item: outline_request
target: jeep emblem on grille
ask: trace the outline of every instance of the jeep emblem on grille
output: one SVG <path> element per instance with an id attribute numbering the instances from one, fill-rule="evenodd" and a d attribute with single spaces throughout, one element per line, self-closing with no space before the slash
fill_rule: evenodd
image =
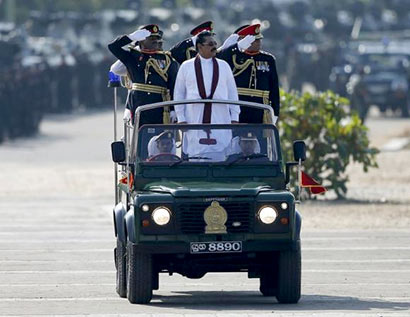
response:
<path id="1" fill-rule="evenodd" d="M 207 225 L 205 228 L 205 234 L 226 234 L 227 232 L 225 224 L 227 220 L 227 212 L 217 201 L 213 201 L 209 207 L 204 211 L 204 219 Z"/>
<path id="2" fill-rule="evenodd" d="M 206 202 L 213 201 L 228 201 L 228 198 L 226 197 L 206 197 L 208 198 L 204 198 L 205 203 Z"/>

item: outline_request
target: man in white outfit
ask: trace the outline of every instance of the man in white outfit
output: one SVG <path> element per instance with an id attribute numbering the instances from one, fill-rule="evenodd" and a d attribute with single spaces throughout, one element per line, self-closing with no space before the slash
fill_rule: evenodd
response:
<path id="1" fill-rule="evenodd" d="M 237 101 L 238 99 L 237 87 L 231 70 L 228 63 L 215 57 L 217 52 L 217 44 L 214 39 L 212 33 L 208 31 L 204 31 L 197 35 L 196 48 L 198 54 L 195 58 L 185 61 L 181 66 L 177 75 L 174 91 L 174 100 L 178 101 L 182 100 L 197 99 L 217 99 Z M 225 160 L 225 150 L 229 145 L 232 138 L 231 130 L 208 130 L 204 129 L 187 131 L 184 136 L 184 145 L 183 150 L 188 156 L 205 157 L 215 161 Z M 224 124 L 237 123 L 239 119 L 240 108 L 238 105 L 226 104 L 215 104 L 207 103 L 205 104 L 190 104 L 176 105 L 175 110 L 177 117 L 178 123 L 182 123 L 195 124 L 199 123 L 208 124 Z"/>

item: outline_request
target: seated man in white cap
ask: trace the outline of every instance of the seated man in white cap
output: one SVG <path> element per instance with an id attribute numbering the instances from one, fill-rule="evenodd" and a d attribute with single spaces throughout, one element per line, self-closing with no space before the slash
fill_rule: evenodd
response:
<path id="1" fill-rule="evenodd" d="M 231 153 L 235 153 L 228 156 L 226 161 L 229 162 L 244 161 L 261 162 L 265 162 L 269 161 L 266 154 L 260 154 L 260 146 L 259 142 L 257 138 L 253 132 L 247 132 L 238 137 L 233 138 L 231 144 Z M 239 150 L 237 148 L 239 144 Z"/>
<path id="2" fill-rule="evenodd" d="M 164 131 L 156 136 L 152 137 L 148 143 L 148 161 L 175 161 L 180 159 L 176 154 L 176 149 L 174 137 L 172 132 L 168 131 Z"/>

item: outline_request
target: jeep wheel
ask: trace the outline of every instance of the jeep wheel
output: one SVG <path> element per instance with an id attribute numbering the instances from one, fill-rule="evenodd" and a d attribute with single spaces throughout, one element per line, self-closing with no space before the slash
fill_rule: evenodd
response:
<path id="1" fill-rule="evenodd" d="M 115 250 L 116 275 L 116 290 L 120 297 L 125 298 L 126 296 L 126 251 L 124 243 L 117 238 L 117 246 Z"/>
<path id="2" fill-rule="evenodd" d="M 299 301 L 301 294 L 301 255 L 300 240 L 298 243 L 297 250 L 281 251 L 280 253 L 278 267 L 278 290 L 276 295 L 277 299 L 280 303 L 296 303 Z"/>
<path id="3" fill-rule="evenodd" d="M 152 257 L 150 254 L 140 253 L 136 252 L 130 242 L 127 247 L 127 297 L 130 303 L 137 304 L 145 304 L 150 302 L 152 298 L 152 282 L 153 278 L 152 276 L 153 272 L 152 267 Z"/>

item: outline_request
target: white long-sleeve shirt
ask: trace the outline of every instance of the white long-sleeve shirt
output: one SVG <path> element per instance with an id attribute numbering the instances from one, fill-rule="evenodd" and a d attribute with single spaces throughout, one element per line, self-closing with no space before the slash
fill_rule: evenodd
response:
<path id="1" fill-rule="evenodd" d="M 194 62 L 195 58 L 183 62 L 180 67 L 177 76 L 174 91 L 174 100 L 201 99 L 198 89 L 196 78 Z M 231 100 L 238 101 L 237 87 L 231 70 L 228 64 L 224 60 L 217 59 L 219 70 L 219 78 L 217 87 L 214 93 L 213 99 Z M 231 123 L 231 121 L 239 121 L 240 108 L 238 105 L 220 104 L 212 104 L 211 124 L 222 124 Z M 176 114 L 179 122 L 196 123 L 202 123 L 203 117 L 204 104 L 188 104 L 186 105 L 179 105 L 175 106 Z M 211 58 L 207 59 L 200 57 L 206 95 L 210 96 L 213 71 L 213 63 Z"/>
<path id="2" fill-rule="evenodd" d="M 224 151 L 229 145 L 232 138 L 231 130 L 220 130 L 212 129 L 209 137 L 216 140 L 218 142 L 213 145 L 200 144 L 198 140 L 207 138 L 207 133 L 203 130 L 196 130 L 188 131 L 184 136 L 184 144 L 183 148 L 184 152 L 190 156 L 205 156 L 217 161 L 224 160 Z M 201 99 L 197 84 L 194 64 L 195 58 L 183 62 L 179 69 L 174 90 L 174 100 Z M 238 99 L 237 87 L 230 67 L 224 60 L 217 59 L 219 70 L 219 80 L 212 99 L 230 100 L 237 101 Z M 211 120 L 211 124 L 229 124 L 233 121 L 239 121 L 240 108 L 238 105 L 226 104 L 212 104 Z M 193 104 L 175 105 L 175 111 L 177 116 L 178 122 L 197 123 L 202 123 L 203 119 L 204 104 Z M 213 72 L 213 64 L 212 59 L 205 59 L 200 57 L 206 95 L 210 96 Z"/>

